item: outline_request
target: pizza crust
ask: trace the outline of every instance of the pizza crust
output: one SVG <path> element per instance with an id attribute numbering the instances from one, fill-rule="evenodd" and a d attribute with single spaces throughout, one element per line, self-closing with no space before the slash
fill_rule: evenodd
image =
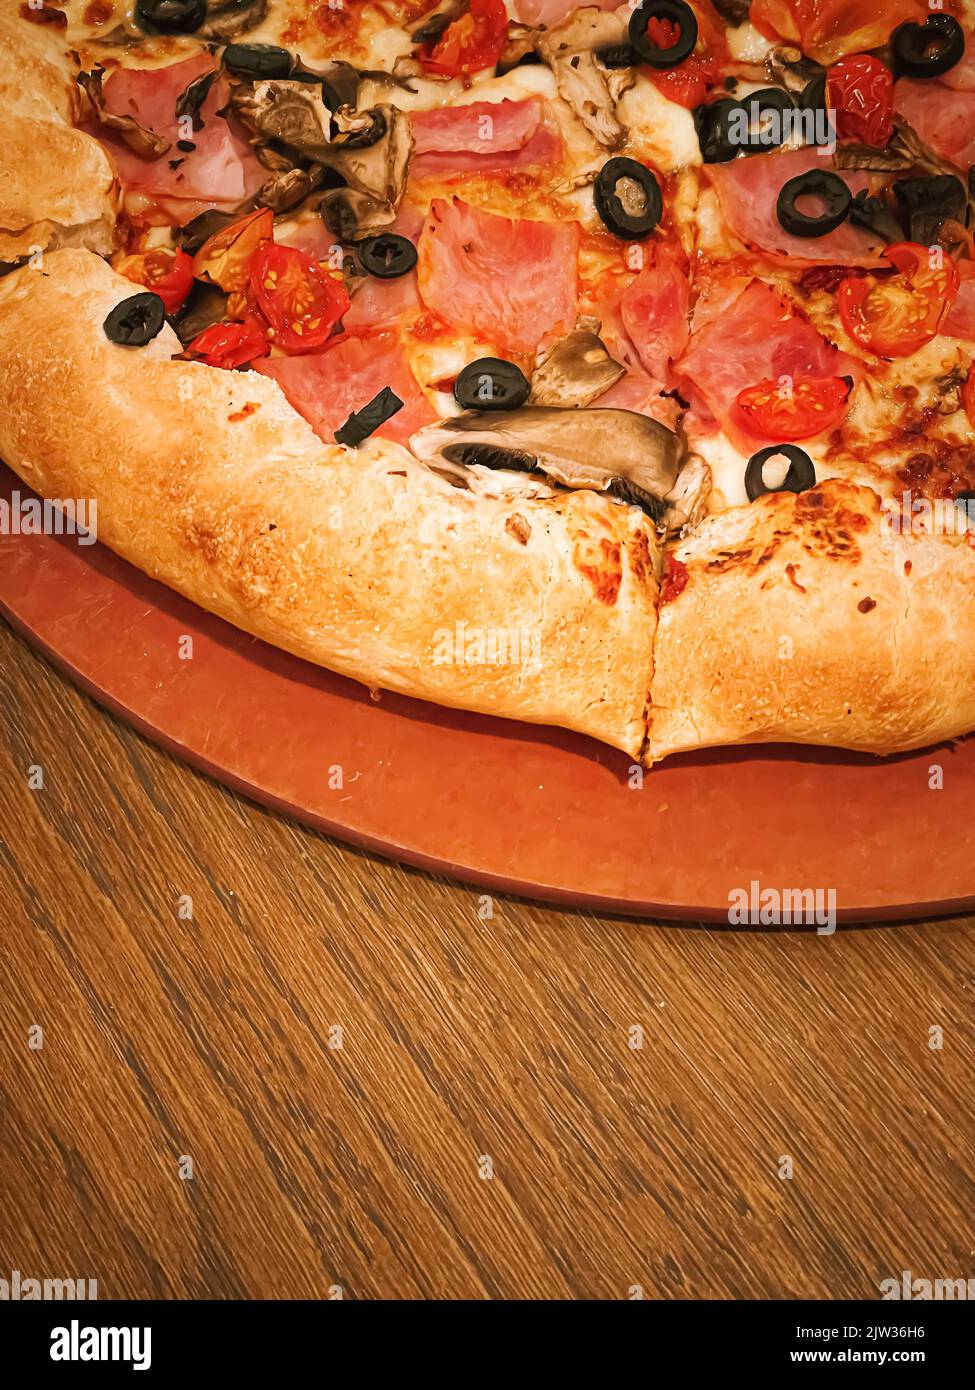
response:
<path id="1" fill-rule="evenodd" d="M 107 255 L 112 251 L 112 236 L 117 207 L 117 183 L 109 158 L 99 143 L 72 125 L 78 109 L 77 86 L 71 61 L 52 31 L 26 21 L 15 11 L 0 18 L 0 104 L 6 113 L 0 145 L 0 263 L 15 263 L 39 251 L 66 246 L 82 247 Z"/>
<path id="2" fill-rule="evenodd" d="M 961 736 L 975 726 L 975 649 L 968 637 L 975 628 L 975 552 L 963 536 L 901 534 L 892 529 L 873 490 L 832 479 L 803 494 L 777 493 L 707 519 L 696 535 L 676 547 L 674 555 L 689 571 L 685 590 L 659 610 L 649 745 L 650 760 L 701 747 L 758 742 L 798 742 L 890 754 Z"/>
<path id="3" fill-rule="evenodd" d="M 357 680 L 451 706 L 579 730 L 636 755 L 644 742 L 655 622 L 654 532 L 642 514 L 590 492 L 547 499 L 488 500 L 453 487 L 397 446 L 378 439 L 357 450 L 324 446 L 271 379 L 168 359 L 180 346 L 168 327 L 144 350 L 113 345 L 103 332 L 104 317 L 134 286 L 89 252 L 66 250 L 44 256 L 42 269 L 22 268 L 0 282 L 0 455 L 43 496 L 96 500 L 98 537 L 131 563 L 247 632 Z"/>

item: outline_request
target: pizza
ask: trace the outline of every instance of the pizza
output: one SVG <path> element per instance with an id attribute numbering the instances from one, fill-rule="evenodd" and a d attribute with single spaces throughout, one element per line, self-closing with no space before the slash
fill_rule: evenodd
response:
<path id="1" fill-rule="evenodd" d="M 964 0 L 682 0 L 580 6 L 554 0 L 8 0 L 0 17 L 0 456 L 43 499 L 97 502 L 98 537 L 127 561 L 250 634 L 369 686 L 468 710 L 581 731 L 648 763 L 710 746 L 784 741 L 893 754 L 975 730 L 975 4 Z"/>

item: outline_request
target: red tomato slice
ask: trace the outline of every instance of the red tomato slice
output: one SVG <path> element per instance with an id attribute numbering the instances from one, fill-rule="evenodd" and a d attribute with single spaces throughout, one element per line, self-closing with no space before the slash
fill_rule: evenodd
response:
<path id="1" fill-rule="evenodd" d="M 693 109 L 704 102 L 711 89 L 720 79 L 720 67 L 716 59 L 708 55 L 695 53 L 673 68 L 662 70 L 649 70 L 649 75 L 653 83 L 665 97 L 687 109 Z"/>
<path id="2" fill-rule="evenodd" d="M 448 76 L 457 76 L 471 74 L 493 66 L 497 63 L 506 42 L 508 18 L 503 0 L 470 0 L 469 11 L 449 25 L 435 45 L 423 45 L 418 54 L 422 66 L 426 71 Z"/>
<path id="3" fill-rule="evenodd" d="M 894 99 L 894 79 L 891 70 L 877 58 L 866 54 L 859 54 L 841 59 L 829 70 L 827 78 L 827 104 L 835 115 L 838 138 L 854 140 L 876 148 L 887 146 L 892 130 Z"/>
<path id="4" fill-rule="evenodd" d="M 173 251 L 163 248 L 158 248 L 145 253 L 126 255 L 120 258 L 115 267 L 118 272 L 133 281 L 149 288 L 161 298 L 167 314 L 175 314 L 186 298 L 193 284 L 193 261 L 181 250 Z"/>
<path id="5" fill-rule="evenodd" d="M 931 248 L 903 241 L 885 249 L 884 254 L 898 272 L 879 280 L 875 275 L 845 279 L 838 288 L 838 303 L 843 324 L 853 339 L 879 356 L 890 358 L 908 356 L 930 341 L 937 333 L 939 324 L 956 295 L 959 281 L 953 262 L 939 247 Z"/>
<path id="6" fill-rule="evenodd" d="M 740 392 L 736 399 L 749 424 L 758 434 L 782 442 L 810 437 L 832 427 L 840 421 L 845 413 L 851 389 L 850 381 L 841 377 L 829 377 L 793 381 L 789 378 L 766 379 Z"/>
<path id="7" fill-rule="evenodd" d="M 237 368 L 269 353 L 268 339 L 264 326 L 252 318 L 242 323 L 223 323 L 212 325 L 192 340 L 185 350 L 185 356 L 212 366 L 227 369 Z"/>
<path id="8" fill-rule="evenodd" d="M 228 225 L 205 241 L 193 259 L 194 274 L 200 278 L 206 278 L 230 293 L 244 290 L 248 283 L 251 258 L 261 245 L 273 239 L 274 219 L 269 207 L 255 211 L 243 218 Z"/>
<path id="9" fill-rule="evenodd" d="M 350 298 L 340 275 L 328 272 L 311 256 L 293 247 L 268 243 L 255 256 L 250 273 L 250 293 L 269 325 L 275 345 L 288 353 L 303 353 L 322 346 L 329 338 L 333 328 L 350 306 Z"/>

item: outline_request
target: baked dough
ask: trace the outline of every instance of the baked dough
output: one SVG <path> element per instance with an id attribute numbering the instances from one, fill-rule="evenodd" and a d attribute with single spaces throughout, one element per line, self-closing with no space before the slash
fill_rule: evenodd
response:
<path id="1" fill-rule="evenodd" d="M 0 284 L 0 454 L 30 486 L 48 498 L 95 499 L 99 538 L 133 564 L 248 632 L 367 684 L 457 707 L 578 730 L 637 755 L 644 741 L 655 615 L 654 532 L 641 512 L 587 491 L 505 502 L 455 488 L 394 444 L 376 440 L 357 450 L 324 446 L 269 378 L 168 359 L 180 346 L 168 325 L 146 349 L 110 343 L 101 325 L 113 306 L 133 293 L 133 285 L 88 251 L 63 250 L 8 275 Z"/>
<path id="2" fill-rule="evenodd" d="M 659 610 L 649 745 L 650 759 L 712 745 L 782 741 L 826 745 L 889 754 L 956 737 L 975 727 L 975 552 L 963 535 L 914 535 L 894 530 L 873 490 L 832 479 L 802 494 L 776 493 L 708 518 L 697 533 L 675 549 L 675 557 L 688 568 L 686 588 Z"/>

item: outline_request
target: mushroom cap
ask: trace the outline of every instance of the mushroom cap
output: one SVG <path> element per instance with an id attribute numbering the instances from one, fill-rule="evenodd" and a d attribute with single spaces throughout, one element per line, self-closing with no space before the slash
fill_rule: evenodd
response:
<path id="1" fill-rule="evenodd" d="M 629 493 L 646 501 L 651 510 L 657 510 L 676 484 L 685 448 L 676 434 L 657 421 L 636 412 L 615 409 L 526 406 L 513 411 L 467 412 L 424 428 L 412 437 L 409 446 L 418 458 L 432 464 L 445 463 L 456 476 L 456 468 L 476 463 L 490 467 L 540 471 L 563 486 L 603 491 L 622 481 L 629 485 Z"/>

